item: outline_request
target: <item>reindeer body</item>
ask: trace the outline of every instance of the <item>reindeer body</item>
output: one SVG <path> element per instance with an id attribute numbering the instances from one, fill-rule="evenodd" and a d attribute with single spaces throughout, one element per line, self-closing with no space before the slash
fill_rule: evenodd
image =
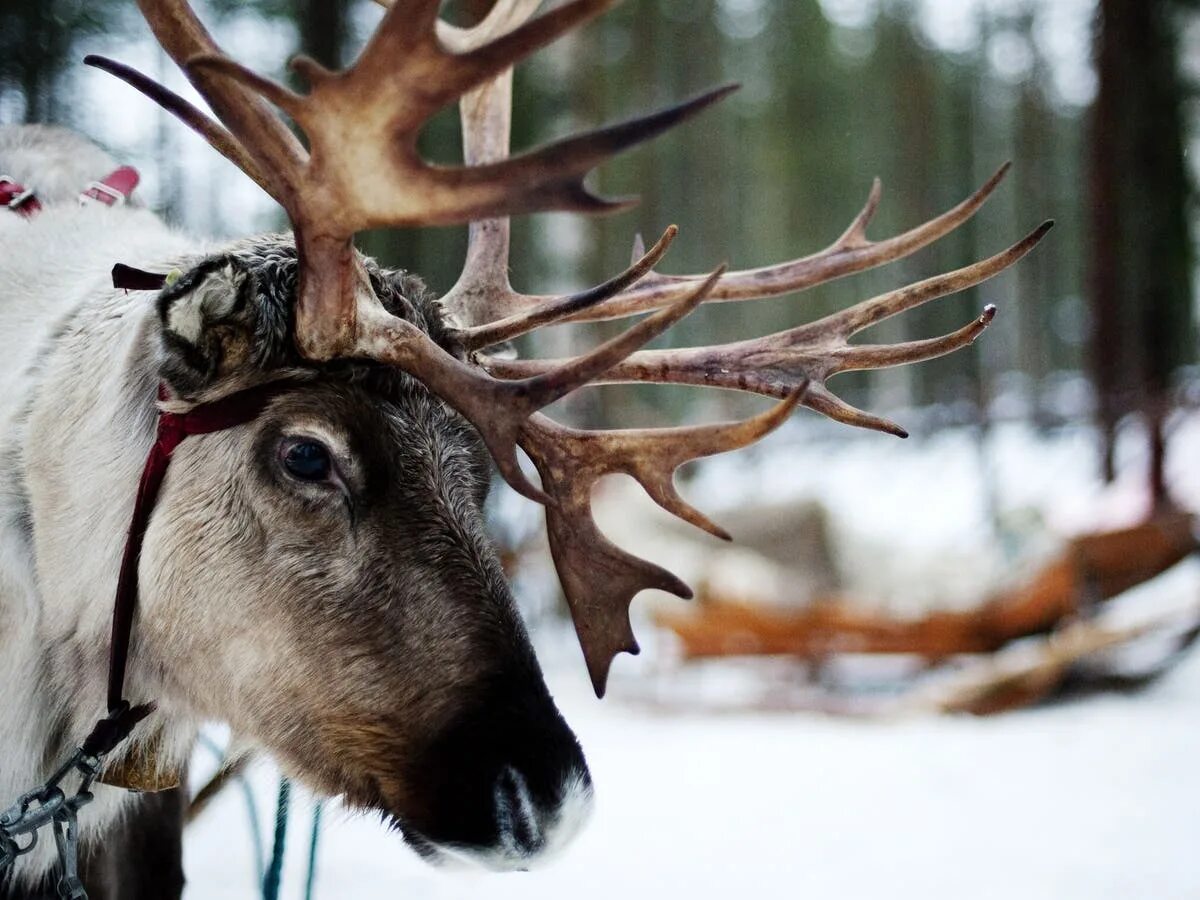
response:
<path id="1" fill-rule="evenodd" d="M 227 390 L 231 379 L 294 376 L 297 390 L 276 402 L 296 411 L 276 414 L 261 430 L 301 427 L 347 453 L 345 480 L 364 484 L 352 522 L 355 551 L 315 558 L 292 528 L 298 518 L 316 534 L 343 526 L 323 484 L 282 512 L 257 495 L 262 468 L 275 460 L 248 427 L 188 440 L 173 463 L 142 552 L 142 596 L 126 695 L 159 705 L 119 755 L 154 744 L 158 766 L 182 769 L 201 721 L 233 718 L 235 732 L 278 754 L 284 767 L 315 788 L 388 813 L 426 855 L 470 856 L 504 868 L 522 867 L 575 832 L 588 806 L 591 786 L 577 745 L 554 708 L 483 532 L 476 502 L 488 475 L 468 427 L 413 382 L 357 370 L 324 375 L 292 361 L 287 314 L 294 285 L 295 249 L 278 237 L 246 241 L 217 257 L 141 208 L 80 207 L 68 198 L 113 166 L 100 151 L 61 131 L 0 129 L 0 169 L 31 185 L 63 185 L 36 219 L 0 221 L 0 681 L 0 797 L 13 798 L 44 780 L 102 714 L 113 591 L 140 470 L 154 436 L 156 390 L 161 379 L 182 394 Z M 84 848 L 123 884 L 116 897 L 138 896 L 127 866 L 161 865 L 138 856 L 150 833 L 167 855 L 161 897 L 178 892 L 178 800 L 144 797 L 101 784 L 81 820 Z M 187 273 L 171 301 L 111 288 L 113 263 Z M 371 270 L 394 286 L 410 317 L 436 332 L 436 311 L 416 280 Z M 376 388 L 395 404 L 365 437 L 355 433 L 365 395 Z M 28 888 L 53 865 L 52 842 L 45 840 L 17 874 Z M 111 855 L 133 854 L 116 877 Z M 45 159 L 65 161 L 52 173 Z"/>
<path id="2" fill-rule="evenodd" d="M 15 214 L 0 214 L 0 448 L 0 681 L 6 687 L 0 694 L 0 797 L 13 798 L 46 778 L 103 709 L 110 596 L 143 456 L 152 438 L 153 414 L 144 391 L 156 381 L 151 329 L 154 310 L 145 297 L 114 291 L 105 281 L 106 258 L 178 259 L 195 248 L 144 208 L 80 207 L 74 200 L 85 185 L 114 168 L 113 160 L 93 145 L 65 131 L 34 127 L 0 129 L 0 169 L 37 186 L 46 211 L 28 223 Z M 118 789 L 100 787 L 90 815 L 81 821 L 91 843 L 138 807 L 159 805 Z M 195 726 L 183 720 L 163 734 L 177 757 L 187 753 Z M 29 867 L 31 877 L 45 872 L 53 861 L 52 843 L 43 841 Z"/>

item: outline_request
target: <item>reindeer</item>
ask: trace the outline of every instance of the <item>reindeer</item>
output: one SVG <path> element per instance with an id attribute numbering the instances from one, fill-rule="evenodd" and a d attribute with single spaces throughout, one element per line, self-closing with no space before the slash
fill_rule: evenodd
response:
<path id="1" fill-rule="evenodd" d="M 384 815 L 422 856 L 512 870 L 532 867 L 568 843 L 587 818 L 593 789 L 581 748 L 552 701 L 480 513 L 494 467 L 512 488 L 545 506 L 551 550 L 598 696 L 617 652 L 637 652 L 627 612 L 635 594 L 651 587 L 691 596 L 676 576 L 609 543 L 590 517 L 590 489 L 603 474 L 630 473 L 667 510 L 721 538 L 729 536 L 676 493 L 672 475 L 685 462 L 752 444 L 803 405 L 841 422 L 903 435 L 902 428 L 841 401 L 824 384 L 838 372 L 919 362 L 969 345 L 991 321 L 993 308 L 946 336 L 889 346 L 851 345 L 851 336 L 882 319 L 981 282 L 1015 263 L 1044 236 L 1048 223 L 998 255 L 780 333 L 714 347 L 639 349 L 704 302 L 738 302 L 800 290 L 910 255 L 964 223 L 997 187 L 1004 169 L 957 207 L 909 231 L 876 243 L 865 232 L 881 196 L 878 182 L 846 233 L 821 252 L 760 270 L 669 277 L 652 271 L 676 234 L 673 226 L 626 271 L 592 290 L 566 296 L 521 295 L 508 284 L 509 216 L 540 210 L 603 212 L 623 207 L 588 191 L 583 176 L 612 155 L 683 121 L 728 93 L 724 88 L 663 111 L 510 157 L 511 66 L 614 5 L 613 0 L 573 0 L 533 19 L 538 0 L 500 0 L 478 26 L 462 30 L 439 20 L 439 0 L 395 0 L 353 66 L 334 73 L 303 57 L 292 62 L 309 87 L 298 95 L 223 55 L 184 0 L 137 0 L 150 29 L 211 107 L 215 119 L 133 69 L 103 57 L 88 58 L 178 116 L 273 197 L 288 214 L 292 232 L 209 246 L 174 230 L 136 204 L 74 204 L 65 185 L 85 184 L 114 163 L 72 135 L 19 129 L 0 132 L 0 169 L 44 192 L 41 214 L 0 223 L 0 385 L 0 647 L 1 795 L 41 782 L 104 708 L 110 639 L 122 669 L 130 624 L 108 628 L 140 467 L 165 416 L 188 416 L 254 394 L 254 414 L 179 444 L 132 563 L 137 616 L 121 691 L 155 708 L 111 754 L 81 825 L 85 885 L 106 897 L 177 896 L 181 889 L 179 792 L 131 794 L 120 786 L 164 786 L 184 767 L 200 723 L 216 719 L 314 791 Z M 780 400 L 766 412 L 743 422 L 652 430 L 581 431 L 554 422 L 538 410 L 584 385 L 613 382 L 688 384 L 748 391 Z M 353 249 L 360 229 L 470 223 L 470 246 L 461 279 L 446 296 L 435 298 L 416 275 L 383 268 Z M 488 350 L 546 325 L 645 315 L 634 326 L 575 359 L 512 359 Z M 419 157 L 415 136 L 434 112 L 460 102 L 466 165 L 437 167 Z M 32 896 L 52 873 L 53 855 L 42 847 L 24 858 L 5 896 Z M 170 276 L 156 294 L 112 288 L 106 280 L 114 262 Z M 540 487 L 518 465 L 518 446 L 534 461 Z"/>

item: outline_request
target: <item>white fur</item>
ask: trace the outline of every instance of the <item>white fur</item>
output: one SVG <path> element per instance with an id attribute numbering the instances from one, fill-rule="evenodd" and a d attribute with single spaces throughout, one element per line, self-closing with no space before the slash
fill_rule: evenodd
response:
<path id="1" fill-rule="evenodd" d="M 24 186 L 35 189 L 38 197 L 45 203 L 56 205 L 74 203 L 91 182 L 103 179 L 117 168 L 117 163 L 96 145 L 71 131 L 60 127 L 35 125 L 0 126 L 0 173 L 14 178 Z"/>
<path id="2" fill-rule="evenodd" d="M 103 711 L 109 619 L 120 555 L 142 462 L 152 439 L 155 359 L 151 333 L 154 294 L 114 291 L 107 279 L 114 262 L 146 267 L 196 255 L 196 242 L 168 229 L 155 215 L 133 206 L 80 208 L 73 199 L 85 185 L 116 167 L 111 158 L 77 138 L 48 153 L 45 142 L 0 127 L 0 170 L 36 187 L 47 208 L 31 221 L 0 210 L 0 685 L 0 806 L 42 781 Z M 100 785 L 80 821 L 85 844 L 113 824 L 132 794 Z M 163 727 L 169 764 L 185 758 L 194 737 L 194 721 L 168 709 L 135 731 Z M 36 854 L 19 865 L 27 878 L 43 873 L 53 862 L 53 842 L 44 837 Z M 128 694 L 137 699 L 157 696 L 152 680 L 134 664 Z M 31 546 L 17 521 L 26 502 L 33 510 L 35 540 Z"/>

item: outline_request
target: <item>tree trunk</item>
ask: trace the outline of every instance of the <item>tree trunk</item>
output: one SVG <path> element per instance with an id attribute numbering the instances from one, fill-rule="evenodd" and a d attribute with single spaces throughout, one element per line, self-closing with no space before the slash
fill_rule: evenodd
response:
<path id="1" fill-rule="evenodd" d="M 1100 85 L 1093 117 L 1091 182 L 1093 229 L 1091 296 L 1094 324 L 1091 358 L 1092 374 L 1098 397 L 1098 422 L 1104 441 L 1105 477 L 1113 478 L 1112 442 L 1119 417 L 1134 410 L 1142 415 L 1150 435 L 1149 488 L 1156 506 L 1168 502 L 1165 468 L 1166 441 L 1163 427 L 1170 408 L 1169 390 L 1174 373 L 1191 355 L 1194 337 L 1191 309 L 1191 243 L 1186 214 L 1190 188 L 1184 155 L 1184 130 L 1173 0 L 1101 0 L 1096 54 Z"/>

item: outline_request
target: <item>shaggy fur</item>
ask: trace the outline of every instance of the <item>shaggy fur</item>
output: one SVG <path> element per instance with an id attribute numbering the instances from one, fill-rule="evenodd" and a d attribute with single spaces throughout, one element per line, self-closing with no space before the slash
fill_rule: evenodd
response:
<path id="1" fill-rule="evenodd" d="M 185 441 L 176 453 L 147 533 L 139 567 L 140 603 L 126 693 L 134 702 L 156 700 L 159 710 L 135 731 L 132 751 L 156 744 L 163 766 L 183 766 L 200 722 L 219 719 L 314 789 L 385 813 L 428 855 L 470 856 L 500 867 L 525 867 L 575 833 L 590 804 L 590 781 L 577 743 L 551 701 L 482 522 L 490 466 L 477 434 L 457 414 L 406 375 L 364 363 L 308 364 L 293 349 L 296 250 L 285 237 L 262 237 L 214 250 L 170 230 L 146 210 L 51 204 L 38 218 L 0 226 L 0 684 L 0 805 L 43 779 L 102 712 L 111 599 L 140 468 L 153 439 L 156 385 L 167 382 L 179 408 L 263 381 L 283 379 L 290 386 L 254 423 Z M 149 823 L 174 815 L 171 803 L 103 787 L 81 817 L 84 845 L 137 858 Z M 21 154 L 51 133 L 0 130 L 0 168 L 34 184 L 83 184 L 114 167 L 96 148 L 49 155 L 67 170 L 50 177 Z M 418 279 L 368 264 L 372 285 L 389 310 L 417 324 L 450 352 L 438 307 Z M 280 462 L 295 441 L 318 442 L 328 450 L 334 472 L 320 484 L 298 480 Z M 152 271 L 183 273 L 157 297 L 112 290 L 107 273 L 117 261 Z M 22 865 L 27 888 L 53 864 L 50 840 Z M 93 862 L 93 877 L 121 880 L 120 865 Z M 110 896 L 144 896 L 128 881 Z M 170 878 L 161 897 L 179 893 Z"/>

